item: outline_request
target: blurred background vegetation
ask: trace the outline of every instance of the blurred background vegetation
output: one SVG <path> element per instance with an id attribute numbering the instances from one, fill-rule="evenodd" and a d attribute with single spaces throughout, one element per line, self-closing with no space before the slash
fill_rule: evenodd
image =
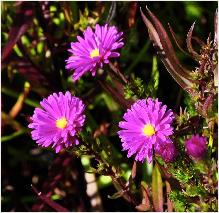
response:
<path id="1" fill-rule="evenodd" d="M 71 42 L 76 40 L 76 36 L 82 33 L 87 26 L 93 26 L 97 23 L 103 24 L 110 20 L 110 25 L 116 25 L 124 34 L 125 45 L 121 52 L 121 57 L 116 61 L 123 73 L 131 79 L 141 78 L 143 85 L 152 85 L 154 94 L 157 97 L 177 113 L 180 106 L 189 108 L 187 96 L 168 73 L 162 63 L 156 57 L 156 53 L 148 37 L 148 33 L 140 14 L 140 6 L 144 10 L 146 5 L 162 22 L 167 30 L 169 22 L 182 46 L 186 47 L 185 39 L 188 31 L 193 22 L 197 22 L 193 33 L 205 41 L 211 31 L 213 33 L 213 20 L 217 5 L 217 1 L 195 2 L 190 1 L 178 2 L 57 2 L 1 2 L 1 43 L 2 55 L 1 94 L 2 98 L 1 155 L 2 164 L 1 169 L 2 211 L 53 211 L 51 207 L 42 203 L 37 197 L 31 186 L 32 184 L 39 190 L 50 196 L 56 202 L 72 211 L 90 211 L 94 210 L 89 200 L 86 190 L 87 185 L 84 171 L 95 163 L 84 157 L 80 159 L 67 152 L 56 154 L 51 150 L 39 148 L 31 138 L 27 126 L 35 107 L 39 106 L 39 101 L 53 92 L 70 90 L 74 94 L 84 100 L 87 106 L 87 121 L 86 126 L 96 133 L 104 135 L 114 148 L 115 154 L 121 161 L 120 165 L 123 170 L 123 176 L 127 180 L 131 172 L 132 159 L 126 159 L 126 153 L 121 151 L 121 144 L 116 132 L 124 110 L 119 103 L 110 96 L 91 75 L 85 75 L 77 83 L 73 84 L 70 72 L 65 70 L 65 61 L 69 55 L 67 51 Z M 114 200 L 107 197 L 115 193 L 115 189 L 110 178 L 102 175 L 96 175 L 96 179 L 101 203 L 100 211 L 135 211 L 135 209 L 122 198 Z M 138 167 L 139 178 L 150 182 L 151 168 L 144 164 Z M 189 69 L 194 69 L 195 63 L 179 51 L 176 52 L 179 58 Z"/>

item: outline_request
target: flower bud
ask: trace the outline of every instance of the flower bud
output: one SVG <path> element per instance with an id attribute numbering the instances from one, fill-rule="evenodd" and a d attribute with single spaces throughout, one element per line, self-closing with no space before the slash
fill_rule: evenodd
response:
<path id="1" fill-rule="evenodd" d="M 171 142 L 173 141 L 168 141 L 164 143 L 159 143 L 155 148 L 155 153 L 161 156 L 164 161 L 167 162 L 171 162 L 176 158 L 177 154 L 178 154 L 176 149 L 173 143 Z"/>
<path id="2" fill-rule="evenodd" d="M 188 155 L 189 155 L 196 160 L 199 160 L 204 157 L 205 154 L 207 149 L 206 142 L 206 138 L 198 135 L 191 135 L 193 136 L 189 139 L 185 141 L 185 148 Z"/>

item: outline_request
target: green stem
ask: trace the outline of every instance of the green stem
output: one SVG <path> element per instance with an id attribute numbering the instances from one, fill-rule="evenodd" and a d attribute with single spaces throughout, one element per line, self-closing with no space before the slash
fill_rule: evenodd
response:
<path id="1" fill-rule="evenodd" d="M 151 40 L 147 40 L 147 41 L 137 56 L 130 66 L 127 68 L 126 73 L 129 74 L 139 62 L 144 57 L 146 57 L 145 54 L 149 47 L 150 41 Z"/>
<path id="2" fill-rule="evenodd" d="M 14 91 L 14 90 L 9 89 L 5 87 L 2 87 L 1 90 L 3 94 L 10 96 L 14 98 L 17 98 L 19 95 L 19 93 Z M 34 107 L 34 108 L 39 106 L 39 103 L 36 101 L 34 101 L 30 99 L 26 98 L 24 102 L 26 104 L 32 107 Z"/>
<path id="3" fill-rule="evenodd" d="M 3 142 L 9 141 L 16 138 L 22 135 L 27 133 L 29 131 L 26 129 L 22 129 L 20 130 L 15 132 L 9 135 L 3 136 L 2 135 L 1 142 Z"/>

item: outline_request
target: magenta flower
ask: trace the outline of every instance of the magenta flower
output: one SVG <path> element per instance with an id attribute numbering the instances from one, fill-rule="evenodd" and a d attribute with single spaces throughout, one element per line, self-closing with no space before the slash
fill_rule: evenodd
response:
<path id="1" fill-rule="evenodd" d="M 207 142 L 205 137 L 199 136 L 198 134 L 196 135 L 191 135 L 193 136 L 189 139 L 185 141 L 185 145 L 186 151 L 190 156 L 197 160 L 200 160 L 205 154 L 207 150 Z"/>
<path id="2" fill-rule="evenodd" d="M 157 146 L 154 147 L 155 151 L 156 154 L 160 155 L 165 162 L 170 162 L 174 161 L 174 160 L 177 156 L 178 153 L 172 141 L 170 140 L 168 140 L 164 143 L 158 143 L 154 144 Z"/>
<path id="3" fill-rule="evenodd" d="M 128 157 L 132 156 L 132 155 L 136 154 L 135 159 L 137 161 L 143 161 L 147 158 L 149 164 L 152 160 L 153 156 L 153 146 L 156 145 L 165 143 L 169 140 L 169 136 L 173 134 L 173 128 L 170 126 L 174 118 L 172 110 L 167 110 L 167 106 L 165 105 L 162 106 L 162 103 L 157 100 L 159 99 L 153 100 L 151 97 L 146 100 L 139 100 L 130 107 L 132 108 L 127 110 L 123 117 L 125 121 L 121 121 L 118 126 L 123 129 L 118 132 L 120 138 L 122 142 L 123 150 L 128 150 Z"/>
<path id="4" fill-rule="evenodd" d="M 79 142 L 76 136 L 76 132 L 80 131 L 84 123 L 85 119 L 84 111 L 85 107 L 83 103 L 79 98 L 72 96 L 70 92 L 67 91 L 64 95 L 61 91 L 59 94 L 54 93 L 47 98 L 44 98 L 40 103 L 42 108 L 36 108 L 32 117 L 32 123 L 29 124 L 28 127 L 33 129 L 31 133 L 33 140 L 36 140 L 37 144 L 43 147 L 47 147 L 52 146 L 55 150 L 57 154 L 62 148 L 66 148 L 71 146 L 74 144 L 78 146 Z"/>
<path id="5" fill-rule="evenodd" d="M 84 31 L 84 38 L 77 36 L 78 42 L 71 42 L 71 49 L 67 50 L 73 55 L 66 60 L 67 64 L 66 65 L 66 69 L 74 70 L 73 77 L 74 81 L 78 80 L 83 74 L 90 71 L 94 77 L 97 68 L 102 68 L 104 63 L 109 63 L 109 58 L 118 57 L 120 54 L 116 50 L 124 45 L 122 41 L 122 37 L 123 33 L 118 31 L 114 26 L 111 27 L 107 25 L 101 26 L 100 27 L 97 23 L 96 27 L 95 32 L 89 27 Z"/>

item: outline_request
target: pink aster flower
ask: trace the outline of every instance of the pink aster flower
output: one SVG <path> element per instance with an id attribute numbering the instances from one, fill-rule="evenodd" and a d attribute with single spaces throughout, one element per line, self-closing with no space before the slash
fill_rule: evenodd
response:
<path id="1" fill-rule="evenodd" d="M 167 110 L 167 106 L 158 101 L 158 99 L 154 100 L 151 97 L 146 100 L 139 100 L 130 107 L 132 108 L 127 110 L 123 117 L 125 121 L 121 121 L 118 126 L 123 129 L 118 132 L 120 138 L 122 142 L 123 150 L 128 150 L 128 157 L 129 157 L 135 154 L 135 161 L 143 161 L 147 158 L 149 164 L 152 160 L 153 156 L 153 146 L 165 143 L 169 140 L 169 136 L 173 134 L 173 129 L 171 125 L 174 118 L 172 110 Z"/>
<path id="2" fill-rule="evenodd" d="M 55 150 L 57 154 L 62 148 L 66 148 L 71 146 L 74 144 L 78 146 L 79 142 L 76 136 L 76 133 L 81 130 L 84 123 L 85 119 L 84 111 L 85 107 L 83 103 L 79 98 L 72 96 L 70 92 L 67 91 L 64 95 L 62 92 L 54 93 L 47 98 L 45 98 L 40 102 L 41 108 L 36 108 L 32 117 L 32 122 L 27 126 L 32 129 L 33 129 L 31 133 L 33 140 L 36 140 L 37 144 L 43 147 L 47 147 L 52 146 Z"/>
<path id="3" fill-rule="evenodd" d="M 201 159 L 205 154 L 207 150 L 207 143 L 206 138 L 198 135 L 191 135 L 193 136 L 189 139 L 185 141 L 185 145 L 186 151 L 190 156 L 197 160 Z"/>
<path id="4" fill-rule="evenodd" d="M 104 63 L 109 63 L 109 59 L 115 57 L 119 57 L 120 54 L 115 51 L 120 48 L 125 44 L 122 41 L 122 37 L 123 33 L 118 31 L 115 26 L 111 26 L 111 27 L 107 25 L 101 26 L 97 24 L 94 32 L 89 26 L 84 32 L 84 38 L 77 36 L 78 42 L 71 42 L 71 49 L 67 50 L 73 54 L 66 60 L 67 64 L 66 65 L 66 69 L 74 70 L 73 77 L 74 81 L 78 80 L 83 74 L 90 71 L 94 77 L 97 68 L 102 68 Z"/>

